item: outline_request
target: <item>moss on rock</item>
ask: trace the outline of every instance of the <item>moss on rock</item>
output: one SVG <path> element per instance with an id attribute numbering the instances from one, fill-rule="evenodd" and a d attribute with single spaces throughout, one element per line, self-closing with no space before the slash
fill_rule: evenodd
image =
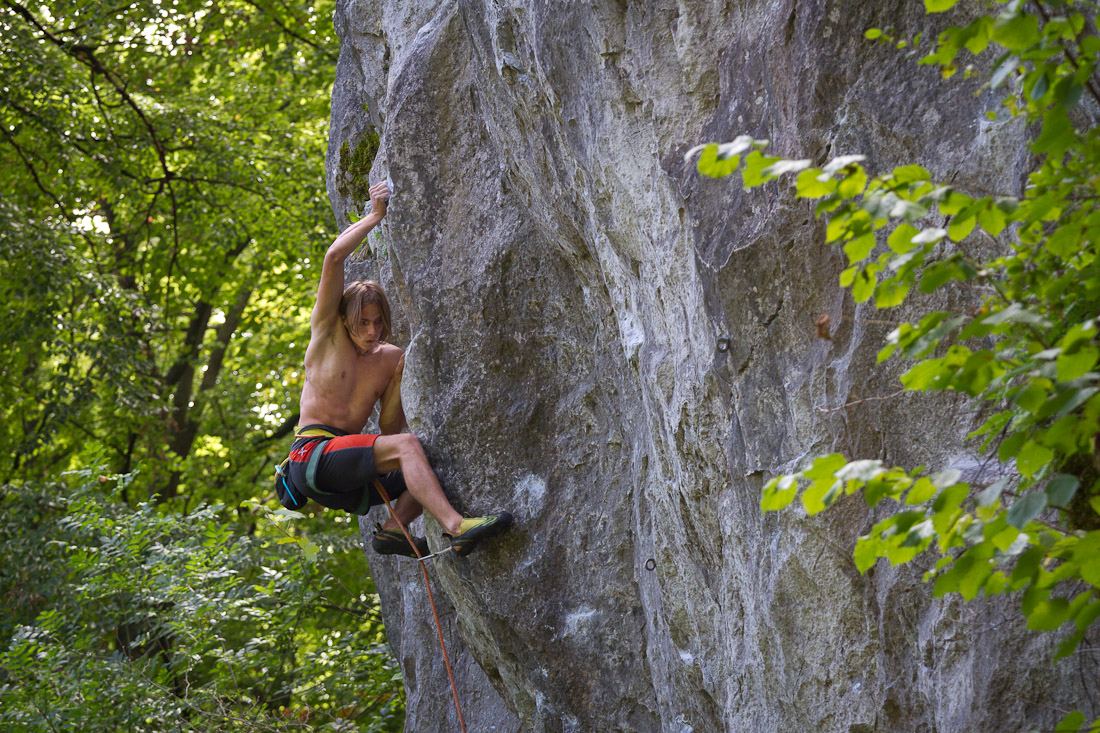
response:
<path id="1" fill-rule="evenodd" d="M 337 191 L 350 199 L 353 205 L 359 205 L 369 200 L 369 189 L 370 185 L 368 176 L 379 147 L 380 137 L 375 127 L 371 125 L 352 150 L 346 139 L 340 147 L 335 180 Z"/>

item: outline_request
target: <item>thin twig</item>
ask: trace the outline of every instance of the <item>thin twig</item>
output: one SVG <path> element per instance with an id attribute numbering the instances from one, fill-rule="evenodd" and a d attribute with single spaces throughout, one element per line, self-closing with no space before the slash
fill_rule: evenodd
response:
<path id="1" fill-rule="evenodd" d="M 261 14 L 266 16 L 279 27 L 288 35 L 312 47 L 316 50 L 320 52 L 331 60 L 335 61 L 337 57 L 330 51 L 324 47 L 305 38 L 292 30 L 286 25 L 273 12 L 267 13 L 262 6 L 253 0 L 244 0 L 250 5 L 256 8 Z"/>
<path id="2" fill-rule="evenodd" d="M 1058 42 L 1075 70 L 1080 70 L 1080 65 L 1075 55 L 1059 36 Z M 1086 86 L 1096 102 L 1100 104 L 1100 95 L 1090 75 L 1085 82 Z M 1042 3 L 1037 0 L 1033 3 L 1041 18 L 1044 25 L 1050 23 L 1050 18 L 1046 11 L 1043 7 Z"/>
<path id="3" fill-rule="evenodd" d="M 837 411 L 866 402 L 888 400 L 903 394 L 907 390 L 903 389 L 889 395 L 884 396 L 863 398 L 834 408 L 817 407 L 818 411 L 822 413 L 828 413 Z"/>

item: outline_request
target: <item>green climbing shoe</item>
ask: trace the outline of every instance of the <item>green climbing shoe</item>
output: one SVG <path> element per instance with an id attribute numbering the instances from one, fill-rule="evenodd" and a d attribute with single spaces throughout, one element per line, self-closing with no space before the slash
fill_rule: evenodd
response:
<path id="1" fill-rule="evenodd" d="M 456 555 L 463 556 L 470 554 L 481 541 L 495 536 L 508 530 L 513 525 L 513 516 L 506 511 L 491 515 L 465 519 L 462 523 L 462 531 L 457 535 L 450 538 L 451 546 Z"/>
<path id="2" fill-rule="evenodd" d="M 429 554 L 429 548 L 425 538 L 413 537 L 412 540 L 415 545 L 415 549 L 410 545 L 403 532 L 399 529 L 382 529 L 378 527 L 372 539 L 372 548 L 376 553 L 384 555 L 399 555 L 414 558 L 418 557 L 417 550 L 419 551 L 419 556 L 425 556 Z"/>

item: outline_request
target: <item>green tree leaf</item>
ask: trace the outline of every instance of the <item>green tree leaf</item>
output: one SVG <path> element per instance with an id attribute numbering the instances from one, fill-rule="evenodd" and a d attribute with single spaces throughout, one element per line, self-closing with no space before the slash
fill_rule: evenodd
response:
<path id="1" fill-rule="evenodd" d="M 888 239 L 888 243 L 891 249 L 899 254 L 903 254 L 908 252 L 918 245 L 912 241 L 915 236 L 919 234 L 919 230 L 906 222 L 901 222 L 890 235 Z"/>
<path id="2" fill-rule="evenodd" d="M 825 180 L 821 180 L 822 172 L 817 169 L 809 169 L 801 172 L 797 178 L 796 186 L 797 196 L 801 198 L 821 198 L 835 192 L 837 185 L 835 180 L 825 175 Z"/>
<path id="3" fill-rule="evenodd" d="M 934 13 L 944 12 L 951 9 L 957 4 L 958 0 L 924 0 L 924 4 L 927 12 Z"/>
<path id="4" fill-rule="evenodd" d="M 1064 716 L 1055 728 L 1055 733 L 1077 733 L 1085 722 L 1086 718 L 1084 713 L 1079 711 L 1075 711 Z"/>
<path id="5" fill-rule="evenodd" d="M 874 233 L 868 233 L 850 240 L 844 245 L 844 250 L 849 259 L 849 263 L 852 264 L 859 262 L 867 258 L 876 244 Z"/>
<path id="6" fill-rule="evenodd" d="M 1005 214 L 998 208 L 992 205 L 988 205 L 977 212 L 977 218 L 978 222 L 986 232 L 995 237 L 999 235 L 1005 228 L 1007 221 Z"/>
<path id="7" fill-rule="evenodd" d="M 970 235 L 976 226 L 977 222 L 974 216 L 970 216 L 963 218 L 959 216 L 954 216 L 948 228 L 948 235 L 954 242 L 960 242 Z"/>
<path id="8" fill-rule="evenodd" d="M 1037 16 L 1021 13 L 1010 17 L 999 19 L 994 23 L 992 39 L 1011 51 L 1021 52 L 1026 50 L 1037 43 L 1039 39 L 1039 24 Z"/>
<path id="9" fill-rule="evenodd" d="M 1028 629 L 1042 631 L 1054 631 L 1067 621 L 1069 616 L 1069 602 L 1062 598 L 1054 598 L 1046 601 L 1039 602 L 1028 616 Z"/>
<path id="10" fill-rule="evenodd" d="M 1073 140 L 1075 135 L 1073 126 L 1066 112 L 1064 107 L 1053 107 L 1045 114 L 1041 133 L 1032 145 L 1033 152 L 1037 154 L 1046 154 L 1053 158 L 1061 158 Z"/>
<path id="11" fill-rule="evenodd" d="M 775 478 L 768 482 L 764 489 L 761 501 L 761 511 L 776 511 L 785 507 L 791 503 L 796 495 L 798 487 L 794 476 L 784 475 Z"/>
<path id="12" fill-rule="evenodd" d="M 890 278 L 879 283 L 878 287 L 875 292 L 876 299 L 875 303 L 876 307 L 881 309 L 894 307 L 902 304 L 907 296 L 910 289 L 910 283 L 896 278 Z"/>
<path id="13" fill-rule="evenodd" d="M 697 163 L 697 169 L 704 175 L 714 178 L 722 178 L 730 175 L 739 168 L 741 161 L 741 154 L 729 151 L 743 148 L 736 142 L 728 144 L 724 147 L 716 144 L 711 144 L 704 147 Z"/>
<path id="14" fill-rule="evenodd" d="M 1077 349 L 1074 353 L 1062 352 L 1057 358 L 1057 377 L 1059 382 L 1068 382 L 1082 377 L 1092 369 L 1100 358 L 1100 348 L 1089 346 Z"/>
<path id="15" fill-rule="evenodd" d="M 875 287 L 877 283 L 877 277 L 869 267 L 857 271 L 853 282 L 852 289 L 853 299 L 858 303 L 866 301 L 874 292 Z"/>
<path id="16" fill-rule="evenodd" d="M 1047 495 L 1039 492 L 1030 492 L 1014 501 L 1009 510 L 1007 516 L 1008 523 L 1014 527 L 1022 529 L 1045 509 L 1047 504 Z"/>
<path id="17" fill-rule="evenodd" d="M 1096 587 L 1100 587 L 1100 530 L 1095 530 L 1086 534 L 1084 538 L 1080 539 L 1074 549 L 1074 560 L 1080 567 L 1082 579 Z"/>
<path id="18" fill-rule="evenodd" d="M 745 157 L 742 178 L 745 188 L 753 188 L 775 178 L 768 171 L 780 162 L 779 158 L 762 155 L 759 151 L 754 150 Z"/>

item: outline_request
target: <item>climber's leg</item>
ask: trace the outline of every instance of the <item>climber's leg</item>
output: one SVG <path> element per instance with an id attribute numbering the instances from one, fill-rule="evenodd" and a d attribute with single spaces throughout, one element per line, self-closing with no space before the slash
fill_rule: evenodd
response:
<path id="1" fill-rule="evenodd" d="M 374 460 L 376 469 L 380 472 L 400 470 L 404 477 L 408 492 L 420 506 L 431 514 L 447 533 L 454 535 L 461 533 L 462 516 L 450 505 L 427 459 L 419 440 L 413 434 L 380 435 L 374 442 Z"/>
<path id="2" fill-rule="evenodd" d="M 393 507 L 398 519 L 406 528 L 422 514 L 423 508 L 415 498 L 407 491 L 398 496 L 397 500 L 392 502 Z M 391 515 L 382 526 L 383 529 L 400 529 L 397 520 Z"/>
<path id="3" fill-rule="evenodd" d="M 452 549 L 459 555 L 468 555 L 479 542 L 506 531 L 514 523 L 511 515 L 506 512 L 465 519 L 451 506 L 438 482 L 419 441 L 413 434 L 405 434 L 381 436 L 374 442 L 374 458 L 377 469 L 381 471 L 400 470 L 408 487 L 406 496 L 410 495 L 437 520 L 451 538 Z"/>

